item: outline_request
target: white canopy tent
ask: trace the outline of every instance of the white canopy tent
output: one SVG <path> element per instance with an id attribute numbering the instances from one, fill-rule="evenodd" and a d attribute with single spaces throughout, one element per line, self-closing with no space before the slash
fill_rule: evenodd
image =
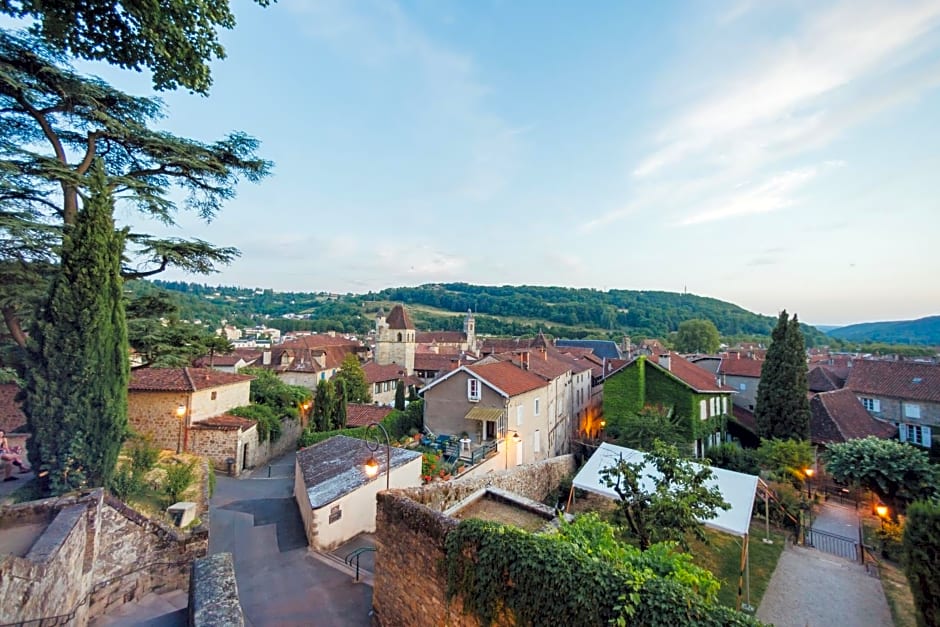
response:
<path id="1" fill-rule="evenodd" d="M 713 518 L 701 521 L 706 526 L 722 532 L 742 537 L 742 571 L 746 570 L 749 562 L 748 547 L 748 535 L 759 477 L 751 475 L 713 467 L 714 477 L 710 480 L 709 485 L 716 485 L 730 508 L 726 510 L 719 510 Z M 642 462 L 645 454 L 639 451 L 604 442 L 595 452 L 576 475 L 572 484 L 572 495 L 575 488 L 598 494 L 611 499 L 620 499 L 612 487 L 608 487 L 600 474 L 603 469 L 614 466 L 621 458 L 630 463 Z M 642 470 L 641 487 L 648 491 L 653 491 L 653 479 L 659 474 L 651 464 L 646 464 Z M 739 605 L 741 593 L 739 585 Z"/>

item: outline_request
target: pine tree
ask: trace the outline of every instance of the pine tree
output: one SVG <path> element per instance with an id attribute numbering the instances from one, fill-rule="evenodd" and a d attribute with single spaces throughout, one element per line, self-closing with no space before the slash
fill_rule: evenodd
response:
<path id="1" fill-rule="evenodd" d="M 755 415 L 759 435 L 763 438 L 800 439 L 809 439 L 809 403 L 807 395 L 807 370 L 804 339 L 796 315 L 790 320 L 785 310 L 780 313 L 762 369 L 756 400 Z"/>
<path id="2" fill-rule="evenodd" d="M 396 387 L 395 399 L 394 406 L 395 410 L 404 411 L 405 407 L 405 388 L 404 384 L 402 380 L 398 380 Z"/>
<path id="3" fill-rule="evenodd" d="M 115 231 L 112 216 L 113 202 L 100 161 L 90 172 L 89 197 L 78 214 L 75 225 L 65 227 L 61 252 L 61 262 L 52 281 L 47 299 L 38 312 L 29 343 L 25 409 L 33 436 L 29 442 L 31 460 L 37 460 L 40 471 L 47 471 L 46 488 L 54 494 L 107 484 L 112 476 L 120 449 L 127 432 L 128 344 L 120 266 L 125 233 Z"/>

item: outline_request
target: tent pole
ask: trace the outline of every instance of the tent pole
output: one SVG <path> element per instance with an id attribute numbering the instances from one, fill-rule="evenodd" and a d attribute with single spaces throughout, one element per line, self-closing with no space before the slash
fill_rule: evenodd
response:
<path id="1" fill-rule="evenodd" d="M 746 544 L 742 543 L 742 547 L 739 574 L 739 581 L 737 598 L 736 603 L 736 610 L 740 611 L 742 608 L 742 596 L 746 566 Z"/>
<path id="2" fill-rule="evenodd" d="M 748 611 L 754 610 L 750 603 L 750 580 L 749 565 L 750 561 L 749 548 L 749 536 L 747 533 L 744 537 L 744 550 L 746 557 L 745 565 L 746 577 L 745 585 L 746 587 L 746 603 L 743 608 Z"/>
<path id="3" fill-rule="evenodd" d="M 565 509 L 566 513 L 570 513 L 572 503 L 574 498 L 575 488 L 573 484 L 572 485 L 569 494 L 568 500 Z"/>

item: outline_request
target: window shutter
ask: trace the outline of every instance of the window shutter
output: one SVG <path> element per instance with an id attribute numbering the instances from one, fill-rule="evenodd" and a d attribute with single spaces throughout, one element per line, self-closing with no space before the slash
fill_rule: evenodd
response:
<path id="1" fill-rule="evenodd" d="M 902 443 L 907 441 L 907 430 L 908 426 L 905 424 L 899 424 L 899 439 Z"/>
<path id="2" fill-rule="evenodd" d="M 927 426 L 922 426 L 922 442 L 923 446 L 930 448 L 932 444 L 931 428 Z"/>
<path id="3" fill-rule="evenodd" d="M 872 407 L 874 412 L 879 412 L 881 411 L 880 406 L 880 400 L 878 399 L 873 399 L 872 402 Z"/>

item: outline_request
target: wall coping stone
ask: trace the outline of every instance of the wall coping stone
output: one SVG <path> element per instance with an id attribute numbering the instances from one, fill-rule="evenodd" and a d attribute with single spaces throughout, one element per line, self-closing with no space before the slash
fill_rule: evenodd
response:
<path id="1" fill-rule="evenodd" d="M 231 553 L 219 553 L 193 561 L 190 583 L 189 606 L 189 624 L 193 627 L 224 625 L 235 627 L 240 627 L 245 625 L 243 612 L 240 605 L 233 561 Z"/>

